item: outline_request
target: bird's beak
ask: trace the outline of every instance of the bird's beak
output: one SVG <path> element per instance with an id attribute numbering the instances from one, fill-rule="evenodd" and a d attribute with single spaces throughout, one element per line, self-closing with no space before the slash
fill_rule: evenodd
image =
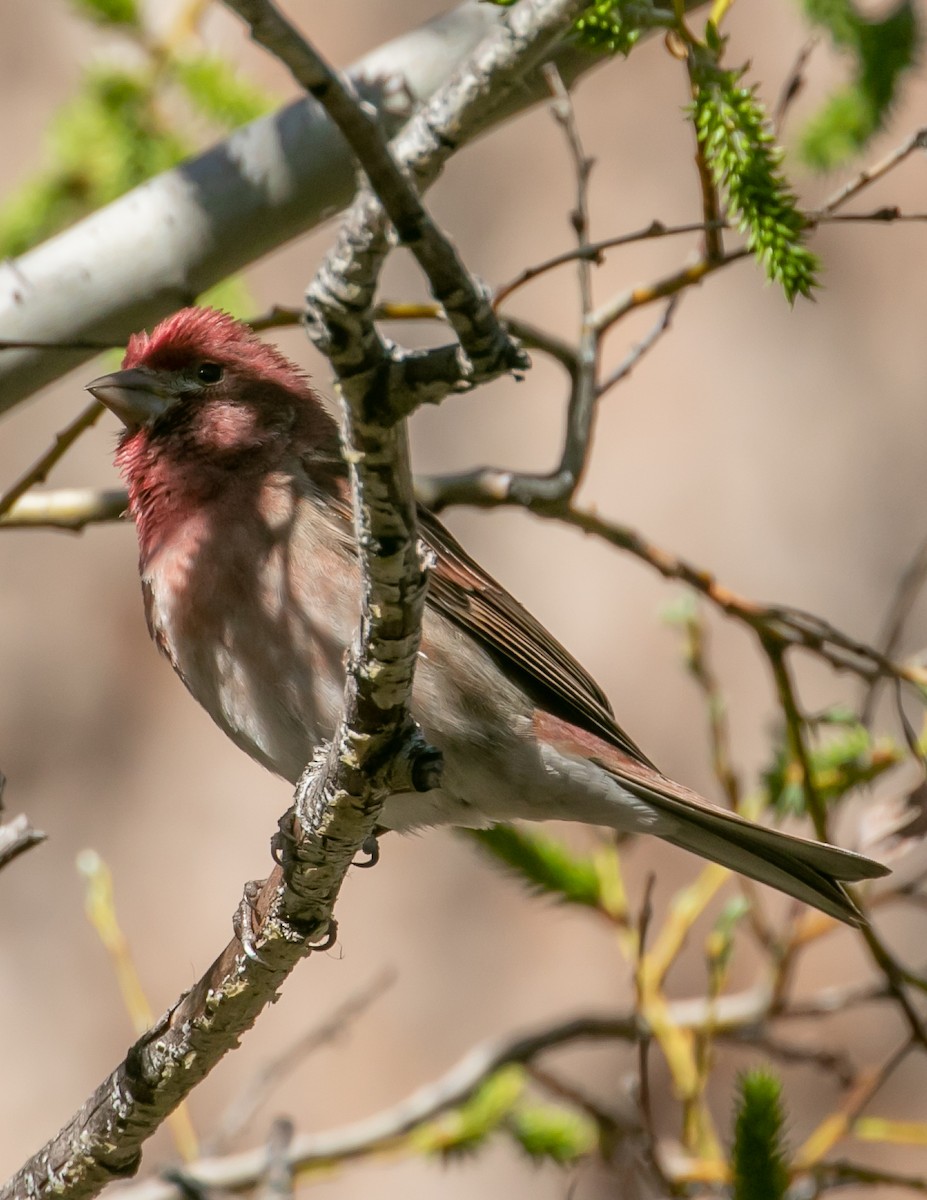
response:
<path id="1" fill-rule="evenodd" d="M 171 391 L 151 372 L 142 368 L 132 368 L 114 372 L 97 378 L 86 386 L 86 390 L 113 412 L 128 429 L 137 429 L 164 413 L 177 401 L 177 394 Z"/>

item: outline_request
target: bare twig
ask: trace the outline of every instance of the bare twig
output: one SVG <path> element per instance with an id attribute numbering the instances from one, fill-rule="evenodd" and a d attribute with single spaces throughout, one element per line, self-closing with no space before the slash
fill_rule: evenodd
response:
<path id="1" fill-rule="evenodd" d="M 806 82 L 805 69 L 812 53 L 818 44 L 818 38 L 812 37 L 801 46 L 790 71 L 780 91 L 772 116 L 772 124 L 776 138 L 780 139 L 788 111 L 801 92 Z"/>
<path id="2" fill-rule="evenodd" d="M 564 444 L 559 465 L 544 485 L 536 482 L 534 487 L 546 489 L 548 495 L 560 498 L 572 496 L 578 487 L 588 458 L 597 400 L 596 384 L 599 355 L 599 337 L 591 322 L 593 303 L 591 271 L 592 263 L 584 253 L 589 243 L 588 183 L 593 163 L 584 150 L 571 97 L 553 64 L 545 68 L 545 77 L 553 95 L 552 114 L 564 133 L 569 149 L 574 175 L 575 205 L 570 218 L 577 240 L 578 257 L 576 261 L 580 304 L 580 323 L 579 344 L 575 356 L 575 369 L 571 374 L 571 389 L 568 403 Z"/>
<path id="3" fill-rule="evenodd" d="M 292 1122 L 287 1118 L 279 1118 L 273 1123 L 266 1147 L 266 1163 L 262 1179 L 256 1195 L 256 1200 L 287 1200 L 295 1194 L 295 1173 L 288 1160 L 288 1154 L 293 1140 L 294 1130 Z"/>
<path id="4" fill-rule="evenodd" d="M 373 108 L 361 103 L 348 78 L 333 70 L 302 34 L 267 0 L 224 0 L 249 24 L 252 37 L 282 61 L 297 80 L 324 108 L 357 157 L 376 195 L 366 202 L 366 220 L 374 219 L 374 206 L 381 204 L 401 243 L 410 249 L 428 278 L 432 295 L 442 306 L 479 378 L 526 366 L 528 362 L 500 325 L 483 289 L 475 285 L 450 241 L 430 218 L 411 181 L 389 150 Z M 562 9 L 571 7 L 563 0 Z"/>
<path id="5" fill-rule="evenodd" d="M 848 201 L 874 182 L 884 177 L 918 149 L 927 149 L 927 126 L 912 134 L 897 147 L 876 164 L 859 172 L 856 176 L 841 187 L 823 206 L 820 211 L 821 215 L 831 216 Z"/>
<path id="6" fill-rule="evenodd" d="M 49 528 L 73 532 L 81 532 L 87 525 L 118 520 L 125 514 L 128 506 L 128 494 L 122 489 L 102 490 L 87 488 L 69 488 L 44 491 L 30 491 L 22 495 L 0 519 L 0 528 Z"/>
<path id="7" fill-rule="evenodd" d="M 927 537 L 918 547 L 902 573 L 894 592 L 879 633 L 874 643 L 887 658 L 893 658 L 899 647 L 906 622 L 909 618 L 919 593 L 927 580 Z M 872 718 L 880 680 L 876 678 L 867 688 L 862 708 L 861 717 L 863 724 L 868 725 Z"/>
<path id="8" fill-rule="evenodd" d="M 726 703 L 708 651 L 709 640 L 706 623 L 701 612 L 695 611 L 685 620 L 686 644 L 686 662 L 692 676 L 702 693 L 708 717 L 713 772 L 731 808 L 738 812 L 740 805 L 740 781 L 733 765 Z"/>
<path id="9" fill-rule="evenodd" d="M 599 399 L 629 376 L 634 369 L 670 329 L 673 316 L 682 298 L 682 292 L 669 299 L 657 321 L 641 341 L 635 344 L 621 362 L 613 371 L 597 384 L 597 395 Z"/>
<path id="10" fill-rule="evenodd" d="M 634 1016 L 617 1017 L 578 1017 L 543 1029 L 536 1033 L 488 1042 L 473 1048 L 444 1075 L 417 1090 L 396 1106 L 367 1119 L 328 1134 L 296 1136 L 287 1151 L 290 1169 L 298 1170 L 314 1164 L 325 1165 L 370 1155 L 396 1146 L 407 1134 L 453 1107 L 464 1103 L 480 1085 L 506 1064 L 530 1062 L 548 1050 L 578 1041 L 601 1040 L 638 1041 L 641 1027 Z M 252 1185 L 259 1178 L 267 1158 L 264 1149 L 203 1161 L 186 1168 L 184 1175 L 192 1185 L 209 1189 L 228 1188 L 239 1190 Z M 166 1181 L 149 1180 L 122 1191 L 127 1200 L 182 1200 L 183 1194 L 176 1185 Z"/>
<path id="11" fill-rule="evenodd" d="M 683 582 L 708 599 L 723 612 L 761 634 L 775 638 L 785 645 L 804 648 L 830 664 L 834 669 L 853 673 L 864 679 L 870 679 L 882 674 L 923 687 L 927 684 L 927 672 L 888 659 L 872 647 L 845 634 L 824 620 L 801 610 L 783 606 L 766 606 L 740 596 L 716 580 L 711 574 L 649 543 L 632 529 L 606 521 L 590 511 L 573 508 L 567 511 L 552 513 L 555 517 L 624 550 L 645 562 L 666 578 Z"/>
<path id="12" fill-rule="evenodd" d="M 806 721 L 800 710 L 795 689 L 784 653 L 786 647 L 778 638 L 760 633 L 760 641 L 770 665 L 775 682 L 781 708 L 786 722 L 787 736 L 793 759 L 801 773 L 801 784 L 807 809 L 819 840 L 828 841 L 827 816 L 826 806 L 816 787 L 810 751 L 807 745 L 805 733 Z"/>
<path id="13" fill-rule="evenodd" d="M 81 435 L 95 424 L 105 410 L 104 406 L 97 401 L 92 401 L 78 416 L 56 435 L 53 445 L 31 465 L 23 475 L 0 496 L 0 517 L 7 513 L 24 493 L 36 484 L 44 482 L 53 467 Z"/>
<path id="14" fill-rule="evenodd" d="M 857 1080 L 833 1113 L 828 1114 L 797 1151 L 793 1163 L 794 1168 L 799 1171 L 812 1170 L 831 1149 L 849 1130 L 853 1121 L 905 1060 L 913 1048 L 913 1041 L 906 1041 L 884 1059 L 879 1066 L 859 1073 Z"/>
<path id="15" fill-rule="evenodd" d="M 3 805 L 2 799 L 6 781 L 4 776 L 0 772 L 0 870 L 31 848 L 45 840 L 47 835 L 41 831 L 34 828 L 25 814 L 21 814 L 9 821 L 2 821 Z"/>
<path id="16" fill-rule="evenodd" d="M 5 1200 L 55 1195 L 66 1200 L 92 1196 L 108 1181 L 136 1170 L 143 1141 L 248 1028 L 307 949 L 328 947 L 333 933 L 332 909 L 346 873 L 360 846 L 373 831 L 381 804 L 392 791 L 426 790 L 436 784 L 439 764 L 412 724 L 407 712 L 424 603 L 426 564 L 420 556 L 406 437 L 395 392 L 406 380 L 386 370 L 390 360 L 379 340 L 339 342 L 340 332 L 370 329 L 377 277 L 388 243 L 378 206 L 367 196 L 346 218 L 348 229 L 325 266 L 315 317 L 320 326 L 332 322 L 321 341 L 330 349 L 347 411 L 347 451 L 355 486 L 358 538 L 364 586 L 360 652 L 349 666 L 342 717 L 330 746 L 320 749 L 297 788 L 296 819 L 289 815 L 281 824 L 282 869 L 275 870 L 253 901 L 254 931 L 244 944 L 236 937 L 200 982 L 150 1031 L 57 1136 L 22 1168 L 0 1195 Z M 472 68 L 488 87 L 499 70 L 502 93 L 519 79 L 527 61 L 550 46 L 567 25 L 580 0 L 536 0 L 513 11 L 496 38 L 485 41 Z M 481 113 L 488 101 L 457 80 L 440 95 L 445 119 L 465 127 Z M 450 151 L 431 128 L 421 144 L 413 142 L 419 168 L 435 170 Z M 357 324 L 342 325 L 337 303 L 347 279 Z"/>
<path id="17" fill-rule="evenodd" d="M 667 298 L 692 286 L 700 283 L 709 275 L 724 267 L 748 257 L 750 253 L 747 249 L 741 248 L 729 252 L 715 260 L 702 259 L 653 283 L 636 287 L 616 296 L 598 309 L 592 316 L 593 323 L 600 334 L 605 332 L 630 312 L 661 299 Z"/>
<path id="18" fill-rule="evenodd" d="M 702 221 L 669 226 L 656 219 L 647 226 L 639 230 L 594 242 L 590 242 L 581 248 L 574 248 L 551 257 L 533 266 L 526 268 L 506 284 L 500 285 L 494 292 L 493 302 L 497 308 L 518 289 L 551 270 L 573 262 L 578 258 L 582 257 L 593 263 L 599 263 L 607 250 L 658 238 L 678 236 L 691 233 L 706 233 L 706 227 Z"/>
<path id="19" fill-rule="evenodd" d="M 319 1048 L 337 1038 L 395 982 L 395 973 L 389 969 L 379 974 L 363 988 L 351 996 L 322 1021 L 315 1024 L 294 1043 L 288 1046 L 261 1068 L 227 1107 L 211 1140 L 210 1150 L 230 1146 L 252 1120 L 258 1109 L 287 1076 Z"/>
<path id="20" fill-rule="evenodd" d="M 927 1175 L 909 1175 L 864 1164 L 858 1164 L 844 1160 L 819 1163 L 811 1173 L 816 1186 L 820 1189 L 841 1188 L 856 1186 L 875 1187 L 890 1187 L 919 1192 L 927 1193 Z"/>

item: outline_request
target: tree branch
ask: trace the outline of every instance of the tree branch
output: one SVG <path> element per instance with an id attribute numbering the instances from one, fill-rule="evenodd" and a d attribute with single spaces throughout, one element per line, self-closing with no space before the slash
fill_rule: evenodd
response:
<path id="1" fill-rule="evenodd" d="M 329 745 L 320 748 L 297 786 L 295 810 L 281 819 L 279 848 L 282 864 L 265 883 L 246 914 L 253 927 L 234 939 L 201 980 L 141 1039 L 56 1138 L 29 1161 L 0 1194 L 0 1200 L 57 1196 L 70 1200 L 95 1195 L 109 1180 L 135 1172 L 144 1140 L 249 1028 L 296 962 L 310 950 L 328 948 L 334 936 L 333 906 L 354 856 L 375 830 L 385 797 L 396 791 L 428 790 L 439 783 L 440 759 L 424 742 L 408 711 L 426 593 L 427 562 L 416 534 L 416 510 L 404 423 L 392 420 L 400 405 L 395 391 L 402 383 L 386 350 L 365 346 L 364 372 L 347 369 L 355 356 L 326 327 L 328 313 L 341 320 L 336 301 L 315 313 L 325 339 L 339 348 L 332 358 L 345 407 L 345 453 L 351 468 L 363 586 L 361 629 L 347 674 L 342 718 Z M 497 68 L 505 87 L 519 77 L 540 46 L 549 47 L 552 27 L 580 0 L 534 0 L 522 4 L 516 42 L 506 22 L 475 56 L 472 69 L 484 88 L 491 92 Z M 361 327 L 373 328 L 373 299 L 385 242 L 379 210 L 367 199 L 372 225 L 367 237 L 325 263 L 326 280 L 333 280 L 335 261 L 353 290 Z M 445 116 L 466 128 L 469 120 L 486 114 L 485 97 L 471 98 L 463 74 L 442 97 Z"/>
<path id="2" fill-rule="evenodd" d="M 86 343 L 123 343 L 132 331 L 152 324 L 224 278 L 322 222 L 348 203 L 354 190 L 354 165 L 348 148 L 319 105 L 305 98 L 238 130 L 217 145 L 139 187 L 17 259 L 0 265 L 0 326 L 11 343 L 85 344 L 71 350 L 26 349 L 0 353 L 0 411 L 12 406 L 93 355 Z M 368 54 L 351 68 L 349 77 L 389 127 L 396 128 L 414 105 L 426 101 L 483 40 L 510 19 L 510 12 L 479 0 L 464 0 L 456 8 Z M 480 125 L 461 132 L 456 145 L 532 104 L 547 94 L 534 58 L 502 103 L 483 105 Z M 555 55 L 562 75 L 569 81 L 602 62 L 601 56 L 564 43 Z M 411 103 L 397 112 L 397 96 L 409 95 Z"/>

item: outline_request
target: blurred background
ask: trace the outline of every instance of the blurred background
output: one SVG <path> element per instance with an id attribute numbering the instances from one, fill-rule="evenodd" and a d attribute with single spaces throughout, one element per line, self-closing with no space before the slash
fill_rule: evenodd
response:
<path id="1" fill-rule="evenodd" d="M 148 641 L 137 582 L 134 531 L 125 523 L 71 534 L 9 531 L 0 535 L 0 753 L 10 812 L 25 810 L 50 840 L 0 877 L 0 1008 L 4 1083 L 0 1090 L 0 1177 L 9 1173 L 59 1127 L 123 1055 L 132 1037 L 108 959 L 85 918 L 76 855 L 92 846 L 112 868 L 118 911 L 154 1008 L 159 1013 L 199 976 L 226 941 L 243 881 L 268 873 L 268 842 L 289 790 L 235 750 L 194 704 Z M 865 640 L 875 636 L 901 571 L 925 533 L 925 226 L 829 226 L 812 241 L 825 266 L 819 301 L 788 306 L 750 261 L 731 267 L 683 299 L 671 333 L 603 405 L 582 501 L 712 572 L 745 596 L 806 607 Z M 298 969 L 276 1005 L 192 1098 L 193 1121 L 204 1138 L 263 1063 L 389 968 L 396 980 L 368 1011 L 306 1061 L 256 1116 L 245 1141 L 261 1143 L 275 1114 L 291 1113 L 299 1129 L 321 1131 L 377 1111 L 446 1069 L 475 1042 L 578 1012 L 628 1009 L 633 1000 L 629 972 L 603 923 L 526 897 L 451 831 L 387 841 L 377 870 L 352 874 L 339 902 L 339 946 Z M 681 663 L 680 635 L 660 618 L 677 593 L 637 562 L 579 535 L 518 513 L 454 511 L 447 520 L 459 537 L 601 680 L 623 725 L 665 772 L 719 799 L 707 752 L 705 707 Z M 586 77 L 574 97 L 587 151 L 597 159 L 591 182 L 592 235 L 600 239 L 650 224 L 700 219 L 683 67 L 656 41 Z M 458 155 L 431 194 L 429 203 L 474 270 L 493 285 L 572 243 L 573 176 L 563 137 L 546 110 L 536 109 Z M 64 0 L 2 0 L 0 156 L 10 191 L 43 163 L 43 132 L 88 59 L 118 53 L 118 42 L 76 18 Z M 563 377 L 541 357 L 525 382 L 504 381 L 414 418 L 415 467 L 423 472 L 490 464 L 547 470 L 557 457 L 566 391 Z M 480 1188 L 542 1198 L 564 1195 L 568 1178 L 550 1166 L 536 1171 L 504 1144 L 453 1165 L 400 1160 L 355 1166 L 319 1181 L 317 1191 L 336 1200 L 375 1188 L 378 1195 L 465 1197 Z M 713 659 L 729 702 L 736 764 L 748 785 L 765 759 L 775 704 L 767 669 L 744 633 L 710 617 Z M 451 5 L 436 0 L 343 0 L 337 5 L 291 3 L 285 7 L 339 66 Z M 791 4 L 741 2 L 730 16 L 731 63 L 748 60 L 771 105 L 808 34 Z M 82 405 L 91 364 L 7 416 L 0 445 L 0 487 L 14 479 Z M 328 226 L 261 262 L 246 276 L 256 310 L 297 303 L 333 233 Z M 695 243 L 665 240 L 614 252 L 595 275 L 598 300 L 681 265 Z M 792 1034 L 846 1046 L 864 1063 L 883 1057 L 900 1035 L 893 1014 L 866 1008 Z M 509 310 L 566 337 L 579 326 L 574 269 L 565 268 L 520 291 Z M 620 1108 L 637 1065 L 633 1050 L 595 1048 L 557 1057 L 598 1098 Z M 286 74 L 246 42 L 235 20 L 213 6 L 202 25 L 206 40 L 283 100 L 296 94 Z M 112 486 L 115 421 L 107 416 L 56 470 L 53 483 Z M 641 842 L 625 853 L 629 884 L 639 895 L 649 870 L 657 871 L 656 911 L 698 865 L 682 852 Z M 832 1082 L 797 1067 L 785 1071 L 791 1130 L 797 1143 L 836 1096 Z M 866 976 L 857 938 L 834 933 L 799 978 L 798 990 Z M 927 209 L 923 154 L 862 197 L 857 208 Z M 879 1113 L 926 1120 L 921 1064 L 913 1063 L 878 1095 Z M 841 63 L 822 45 L 810 62 L 808 87 L 791 111 L 785 142 L 841 76 Z M 911 79 L 889 129 L 866 156 L 873 161 L 924 122 L 927 83 Z M 812 665 L 800 677 L 806 709 L 859 699 L 859 684 Z M 672 995 L 702 994 L 703 943 L 696 937 L 669 983 Z M 887 914 L 880 927 L 899 953 L 916 959 L 925 941 L 915 919 Z M 716 1075 L 715 1117 L 727 1129 L 732 1075 L 755 1056 L 729 1050 Z M 399 254 L 388 273 L 384 294 L 406 300 L 425 296 L 415 269 Z M 280 345 L 330 391 L 326 367 L 297 331 L 279 334 Z M 607 359 L 616 364 L 657 316 L 650 310 L 614 331 Z M 813 177 L 791 164 L 791 175 L 809 206 L 827 197 L 845 176 Z M 653 1089 L 660 1129 L 673 1129 L 668 1077 L 654 1054 Z M 575 1196 L 614 1195 L 615 1178 L 584 1172 Z M 906 633 L 905 653 L 927 639 L 927 605 L 918 607 Z M 163 1130 L 145 1151 L 145 1172 L 173 1157 Z M 895 1169 L 924 1170 L 923 1151 L 896 1150 Z M 755 963 L 739 954 L 730 986 L 750 984 Z M 407 328 L 390 331 L 406 341 L 432 334 Z M 576 845 L 589 845 L 590 833 L 564 830 Z"/>

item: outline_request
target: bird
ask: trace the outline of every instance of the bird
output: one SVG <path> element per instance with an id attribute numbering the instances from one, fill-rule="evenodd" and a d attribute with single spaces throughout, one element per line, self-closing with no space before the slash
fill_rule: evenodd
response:
<path id="1" fill-rule="evenodd" d="M 340 716 L 347 658 L 359 622 L 361 589 L 349 477 L 335 421 L 302 370 L 240 321 L 216 309 L 189 306 L 129 339 L 121 370 L 94 379 L 86 388 L 122 421 L 114 461 L 125 481 L 139 548 L 139 570 L 149 634 L 189 691 L 232 741 L 255 760 L 294 785 Z M 748 821 L 662 774 L 617 723 L 608 699 L 596 681 L 541 624 L 469 555 L 433 513 L 419 505 L 417 526 L 433 558 L 410 708 L 428 742 L 444 756 L 439 787 L 387 798 L 379 818 L 381 829 L 405 831 L 446 824 L 475 828 L 522 820 L 564 820 L 655 836 L 774 888 L 852 926 L 866 922 L 845 884 L 883 876 L 888 868 L 859 854 Z"/>

